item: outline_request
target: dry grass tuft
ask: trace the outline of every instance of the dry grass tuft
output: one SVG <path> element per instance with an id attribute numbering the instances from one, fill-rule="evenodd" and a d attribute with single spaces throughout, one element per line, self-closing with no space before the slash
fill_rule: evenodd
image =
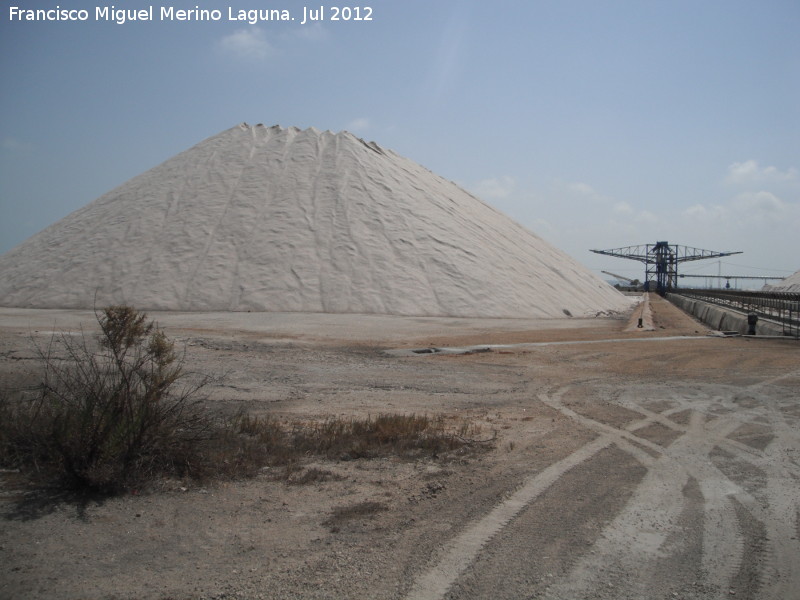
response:
<path id="1" fill-rule="evenodd" d="M 310 423 L 297 428 L 293 433 L 293 445 L 310 453 L 331 458 L 347 459 L 370 458 L 389 455 L 412 457 L 424 455 L 434 456 L 465 447 L 469 425 L 454 431 L 448 430 L 443 417 L 431 417 L 424 415 L 383 414 L 375 417 L 341 419 L 331 419 L 318 423 Z"/>
<path id="2" fill-rule="evenodd" d="M 217 449 L 223 455 L 234 453 L 238 460 L 230 463 L 234 475 L 246 475 L 250 473 L 238 473 L 237 465 L 251 464 L 251 472 L 265 466 L 284 467 L 283 479 L 294 483 L 301 463 L 311 457 L 339 460 L 351 460 L 393 456 L 409 459 L 428 456 L 435 458 L 458 452 L 462 454 L 481 448 L 491 447 L 493 440 L 477 441 L 473 437 L 481 432 L 469 422 L 448 428 L 443 417 L 431 417 L 424 415 L 385 414 L 363 418 L 331 418 L 320 421 L 301 421 L 282 423 L 273 417 L 238 414 L 227 426 L 226 444 Z M 307 472 L 303 477 L 309 481 L 315 476 Z"/>

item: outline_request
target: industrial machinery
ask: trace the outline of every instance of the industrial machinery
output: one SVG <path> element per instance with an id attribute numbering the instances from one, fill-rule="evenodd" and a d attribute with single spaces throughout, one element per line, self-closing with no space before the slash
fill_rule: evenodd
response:
<path id="1" fill-rule="evenodd" d="M 607 271 L 600 271 L 603 273 L 611 276 L 620 281 L 628 282 L 627 283 L 629 287 L 634 288 L 641 287 L 641 282 L 637 279 L 633 279 L 614 273 Z"/>
<path id="2" fill-rule="evenodd" d="M 678 264 L 683 262 L 722 257 L 741 253 L 741 251 L 720 252 L 695 248 L 686 246 L 672 245 L 665 241 L 653 243 L 605 250 L 590 250 L 594 253 L 645 262 L 645 290 L 651 292 L 650 288 L 655 282 L 656 290 L 662 296 L 673 288 L 677 288 Z"/>
<path id="3" fill-rule="evenodd" d="M 783 279 L 783 277 L 777 276 L 752 276 L 730 275 L 719 275 L 697 274 L 680 274 L 679 278 L 695 278 L 712 279 L 725 280 L 725 289 L 731 289 L 730 281 L 734 279 L 734 286 L 736 285 L 736 281 L 741 280 L 756 280 L 765 282 L 768 281 L 779 281 Z"/>

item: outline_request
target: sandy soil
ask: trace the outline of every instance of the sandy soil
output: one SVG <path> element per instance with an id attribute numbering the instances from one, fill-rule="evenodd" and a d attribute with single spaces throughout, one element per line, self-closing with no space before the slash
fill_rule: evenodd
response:
<path id="1" fill-rule="evenodd" d="M 800 597 L 800 345 L 796 341 L 708 337 L 703 327 L 656 297 L 651 302 L 653 330 L 627 329 L 626 319 L 538 321 L 398 318 L 369 316 L 154 313 L 169 334 L 187 343 L 188 360 L 200 370 L 229 374 L 212 392 L 212 402 L 244 405 L 254 411 L 318 417 L 400 411 L 443 415 L 479 423 L 485 436 L 498 435 L 494 450 L 477 456 L 407 462 L 397 460 L 345 461 L 308 464 L 342 475 L 342 479 L 294 486 L 264 476 L 248 481 L 203 488 L 172 481 L 160 492 L 83 502 L 21 491 L 13 473 L 3 473 L 0 501 L 0 598 L 198 598 L 470 598 L 629 599 L 714 598 L 787 599 Z M 29 338 L 45 339 L 54 329 L 92 324 L 90 312 L 1 310 L 0 315 L 0 378 L 12 385 L 34 367 Z M 386 350 L 459 347 L 485 344 L 525 344 L 466 354 L 390 354 Z"/>

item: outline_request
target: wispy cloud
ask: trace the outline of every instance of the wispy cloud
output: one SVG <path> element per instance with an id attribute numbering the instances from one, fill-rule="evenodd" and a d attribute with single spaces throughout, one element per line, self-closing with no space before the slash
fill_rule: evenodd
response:
<path id="1" fill-rule="evenodd" d="M 800 202 L 789 202 L 768 191 L 757 191 L 738 194 L 727 203 L 706 205 L 698 204 L 685 209 L 680 215 L 686 220 L 686 226 L 694 225 L 707 226 L 711 225 L 720 227 L 724 226 L 730 230 L 737 230 L 744 234 L 753 225 L 772 223 L 778 227 L 775 231 L 776 235 L 782 235 L 778 232 L 789 226 L 794 227 L 800 226 Z"/>
<path id="2" fill-rule="evenodd" d="M 776 268 L 788 259 L 797 260 L 797 232 L 800 228 L 800 177 L 795 170 L 760 166 L 755 160 L 734 164 L 715 180 L 720 183 L 723 178 L 729 183 L 720 187 L 718 195 L 708 201 L 678 208 L 675 204 L 658 205 L 605 194 L 602 187 L 594 182 L 554 180 L 546 191 L 527 190 L 517 185 L 510 197 L 526 201 L 509 204 L 515 211 L 508 213 L 556 246 L 587 264 L 611 265 L 589 254 L 587 248 L 608 248 L 665 240 L 675 243 L 718 250 L 741 250 L 747 253 L 749 264 L 765 269 Z M 503 190 L 502 179 L 493 177 L 480 183 L 487 199 L 491 199 L 492 189 Z"/>
<path id="3" fill-rule="evenodd" d="M 604 194 L 595 187 L 588 183 L 579 181 L 571 181 L 555 180 L 552 184 L 552 193 L 558 198 L 563 201 L 572 202 L 577 202 L 585 205 L 589 203 L 597 205 L 603 204 L 609 206 L 613 204 L 613 200 Z"/>
<path id="4" fill-rule="evenodd" d="M 730 165 L 725 180 L 726 183 L 738 185 L 762 185 L 772 183 L 781 183 L 798 180 L 798 172 L 796 168 L 791 167 L 784 171 L 772 166 L 763 167 L 759 165 L 758 161 L 750 159 L 743 162 L 737 162 Z"/>
<path id="5" fill-rule="evenodd" d="M 302 27 L 292 29 L 289 35 L 296 38 L 309 41 L 316 42 L 327 40 L 330 36 L 330 33 L 319 23 L 315 23 L 311 24 L 308 24 Z"/>
<path id="6" fill-rule="evenodd" d="M 620 201 L 615 203 L 612 208 L 613 212 L 619 215 L 633 215 L 634 211 L 633 207 L 629 203 L 624 201 Z"/>
<path id="7" fill-rule="evenodd" d="M 228 55 L 239 59 L 260 61 L 265 60 L 277 54 L 277 51 L 272 44 L 268 41 L 264 32 L 260 29 L 256 27 L 252 27 L 245 29 L 240 29 L 229 35 L 224 37 L 218 42 L 218 46 L 222 52 Z"/>
<path id="8" fill-rule="evenodd" d="M 696 204 L 687 208 L 681 213 L 681 217 L 686 220 L 708 223 L 718 223 L 727 218 L 728 214 L 728 209 L 720 205 L 710 205 Z"/>
<path id="9" fill-rule="evenodd" d="M 596 195 L 596 192 L 593 187 L 588 184 L 580 182 L 568 182 L 565 187 L 569 191 L 580 195 L 591 196 Z"/>
<path id="10" fill-rule="evenodd" d="M 771 223 L 776 227 L 782 228 L 790 224 L 800 226 L 800 174 L 794 166 L 783 170 L 773 166 L 762 166 L 755 160 L 748 161 L 733 163 L 728 167 L 724 182 L 733 187 L 739 192 L 722 206 L 716 206 L 714 211 L 719 218 L 728 218 L 732 222 L 750 224 L 760 223 L 764 224 Z"/>
<path id="11" fill-rule="evenodd" d="M 345 128 L 346 129 L 352 132 L 363 132 L 369 129 L 371 125 L 370 119 L 366 117 L 360 117 L 355 119 L 354 119 L 347 124 Z"/>
<path id="12" fill-rule="evenodd" d="M 639 225 L 657 226 L 661 221 L 661 217 L 653 212 L 646 210 L 640 210 L 635 216 L 635 220 Z"/>
<path id="13" fill-rule="evenodd" d="M 256 26 L 252 26 L 237 30 L 230 34 L 223 37 L 216 42 L 217 50 L 226 56 L 245 61 L 265 61 L 282 54 L 288 47 L 298 44 L 308 44 L 324 42 L 330 38 L 329 33 L 320 23 L 310 25 L 285 29 L 281 33 L 276 33 L 268 38 L 264 30 Z"/>
<path id="14" fill-rule="evenodd" d="M 792 209 L 791 205 L 779 198 L 773 193 L 766 191 L 761 191 L 757 192 L 747 192 L 740 194 L 733 199 L 733 207 L 745 215 L 773 218 L 780 218 Z"/>
<path id="15" fill-rule="evenodd" d="M 498 199 L 507 197 L 513 193 L 516 184 L 514 178 L 507 176 L 488 178 L 480 181 L 471 187 L 471 191 L 481 198 Z"/>
<path id="16" fill-rule="evenodd" d="M 459 5 L 451 15 L 445 26 L 440 39 L 438 48 L 432 59 L 427 84 L 428 97 L 424 98 L 425 102 L 432 105 L 438 105 L 452 86 L 462 68 L 464 51 L 469 23 L 468 11 Z"/>

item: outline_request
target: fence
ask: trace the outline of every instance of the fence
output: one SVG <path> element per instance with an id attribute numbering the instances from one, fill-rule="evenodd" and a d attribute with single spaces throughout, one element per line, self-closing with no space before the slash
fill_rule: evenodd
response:
<path id="1" fill-rule="evenodd" d="M 756 314 L 759 319 L 766 319 L 780 324 L 783 328 L 783 334 L 800 338 L 800 293 L 709 289 L 672 289 L 672 293 L 723 306 L 732 310 L 747 314 Z"/>

